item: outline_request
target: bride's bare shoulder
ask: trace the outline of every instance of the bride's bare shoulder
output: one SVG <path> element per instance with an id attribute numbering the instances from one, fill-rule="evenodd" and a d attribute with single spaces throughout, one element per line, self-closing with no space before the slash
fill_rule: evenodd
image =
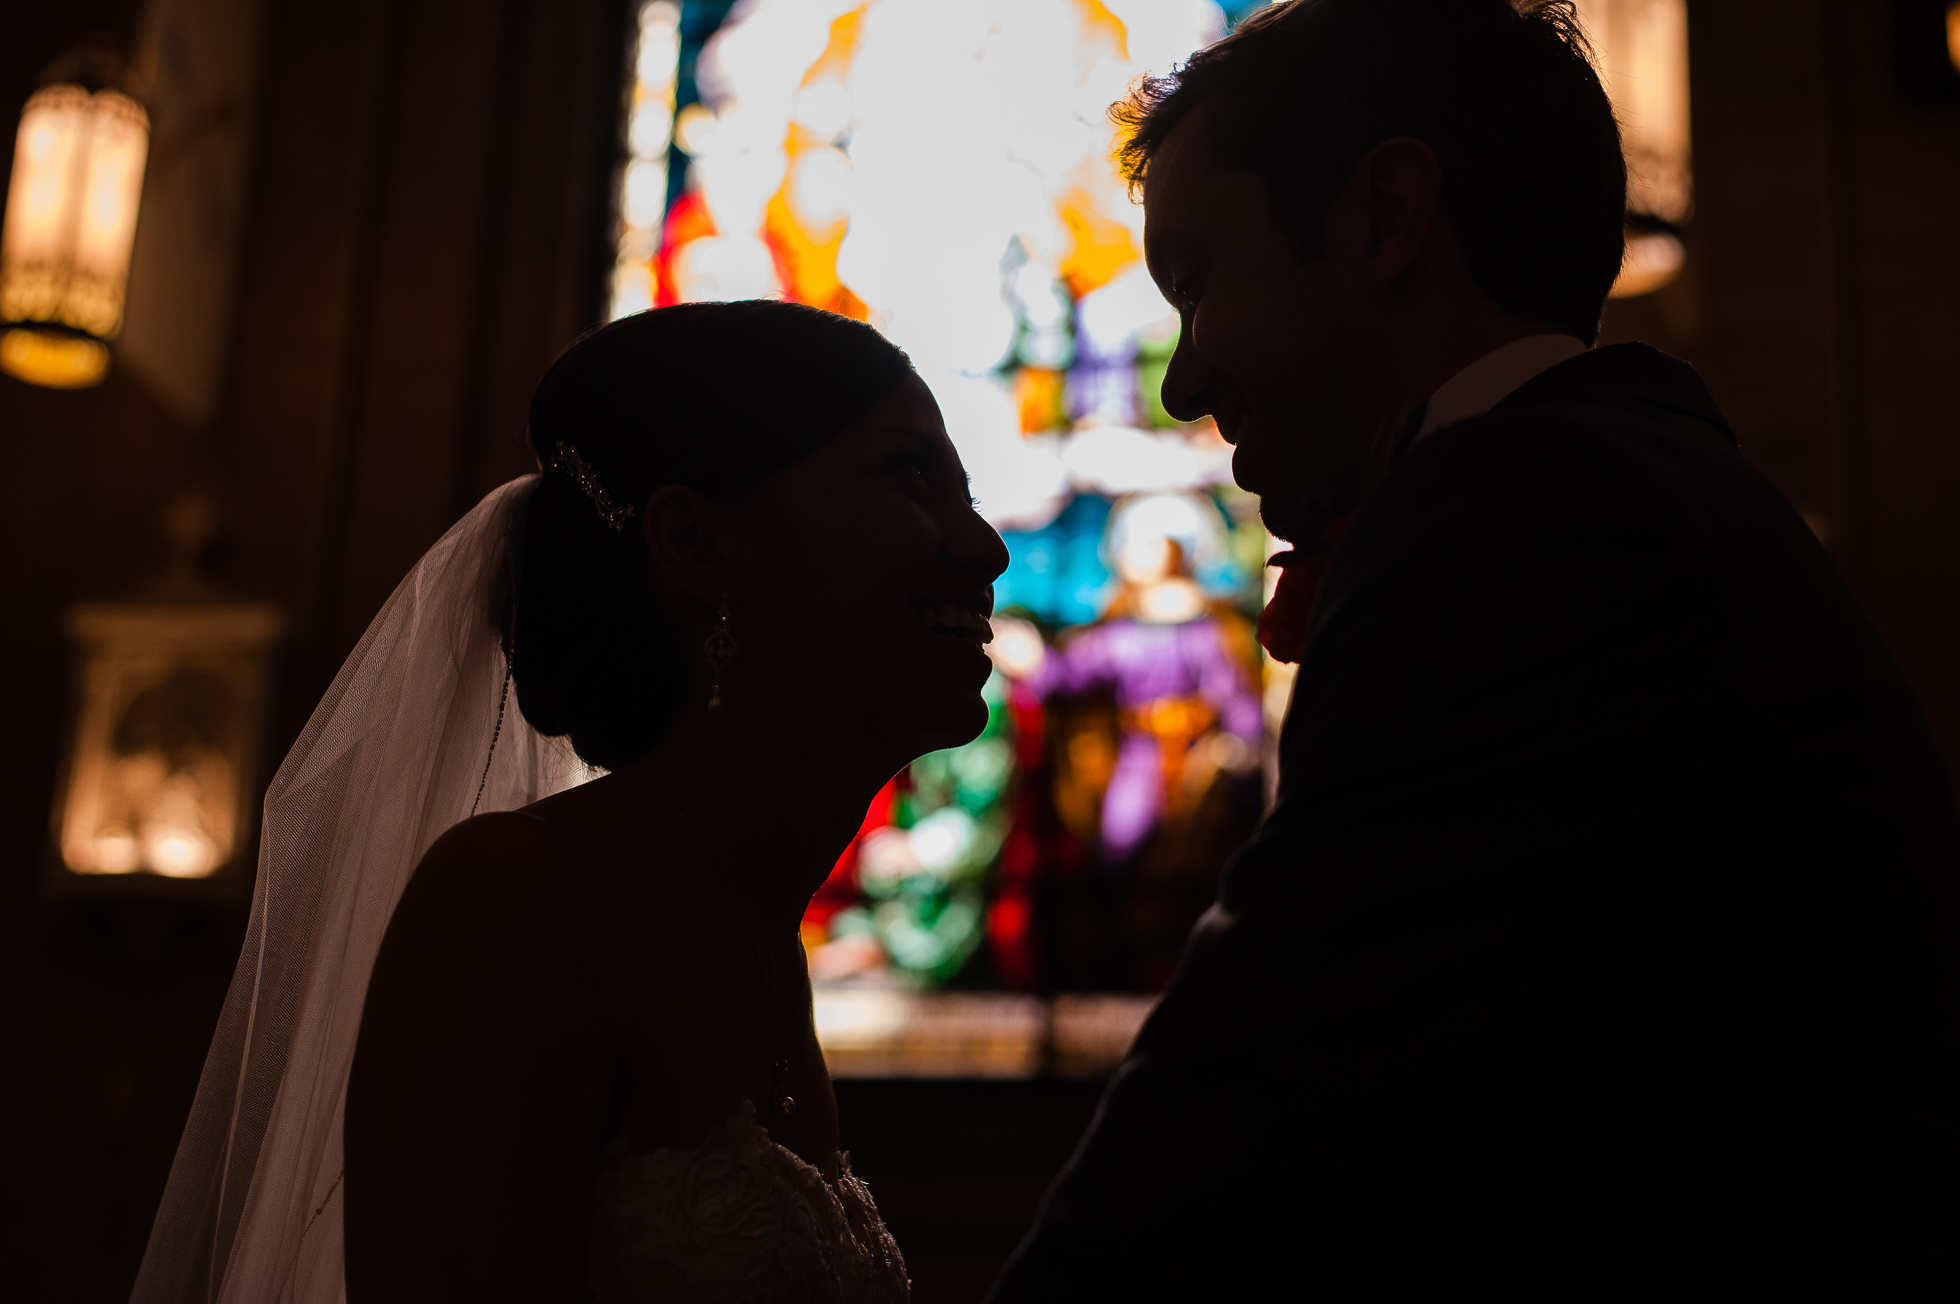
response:
<path id="1" fill-rule="evenodd" d="M 572 898 L 595 889 L 603 875 L 601 866 L 575 836 L 561 824 L 524 810 L 474 816 L 451 828 L 432 844 L 414 871 L 409 891 L 446 896 L 461 891 L 477 898 L 493 887 L 519 890 L 522 895 L 555 899 Z"/>
<path id="2" fill-rule="evenodd" d="M 590 949 L 608 914 L 608 873 L 571 834 L 554 823 L 523 811 L 476 816 L 447 831 L 430 847 L 416 867 L 389 925 L 376 980 L 385 984 L 397 965 L 414 971 L 427 962 L 499 970 L 554 964 L 567 953 Z"/>
<path id="3" fill-rule="evenodd" d="M 555 878 L 577 871 L 590 860 L 576 834 L 566 828 L 563 820 L 545 818 L 538 807 L 473 816 L 451 828 L 432 844 L 416 870 L 418 876 L 434 866 L 440 871 L 453 864 L 471 864 L 481 868 L 506 867 L 513 872 L 551 872 Z"/>

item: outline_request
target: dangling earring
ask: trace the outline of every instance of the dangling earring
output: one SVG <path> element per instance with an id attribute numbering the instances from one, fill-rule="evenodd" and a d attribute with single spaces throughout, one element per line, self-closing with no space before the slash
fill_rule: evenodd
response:
<path id="1" fill-rule="evenodd" d="M 713 672 L 713 686 L 708 706 L 710 712 L 722 709 L 721 678 L 724 671 L 736 656 L 738 646 L 731 630 L 731 612 L 725 592 L 718 608 L 716 625 L 704 643 L 703 650 Z"/>

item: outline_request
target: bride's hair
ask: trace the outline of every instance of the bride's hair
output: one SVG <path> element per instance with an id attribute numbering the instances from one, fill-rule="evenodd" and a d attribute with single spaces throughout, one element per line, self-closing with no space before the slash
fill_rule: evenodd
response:
<path id="1" fill-rule="evenodd" d="M 637 314 L 596 329 L 570 346 L 547 371 L 530 402 L 528 437 L 545 471 L 527 506 L 512 627 L 512 670 L 522 715 L 541 735 L 566 737 L 587 764 L 616 769 L 644 755 L 672 720 L 688 670 L 648 590 L 640 510 L 657 487 L 678 483 L 721 501 L 736 497 L 822 446 L 862 416 L 911 372 L 907 356 L 866 324 L 804 305 L 756 300 L 678 305 Z"/>

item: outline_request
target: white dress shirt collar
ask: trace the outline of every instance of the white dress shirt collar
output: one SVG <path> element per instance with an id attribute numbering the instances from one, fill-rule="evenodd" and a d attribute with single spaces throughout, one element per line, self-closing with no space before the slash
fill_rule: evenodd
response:
<path id="1" fill-rule="evenodd" d="M 1428 401 L 1423 422 L 1416 435 L 1417 442 L 1441 427 L 1483 415 L 1523 385 L 1554 366 L 1587 351 L 1587 346 L 1574 335 L 1560 333 L 1535 335 L 1519 338 L 1494 350 L 1462 369 L 1437 389 Z"/>

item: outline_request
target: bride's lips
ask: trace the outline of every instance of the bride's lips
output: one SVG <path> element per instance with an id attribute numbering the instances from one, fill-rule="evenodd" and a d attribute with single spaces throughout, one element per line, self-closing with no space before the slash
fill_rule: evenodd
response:
<path id="1" fill-rule="evenodd" d="M 918 626 L 930 632 L 977 648 L 993 641 L 993 631 L 987 616 L 979 604 L 955 599 L 915 605 L 911 609 L 911 616 Z"/>

